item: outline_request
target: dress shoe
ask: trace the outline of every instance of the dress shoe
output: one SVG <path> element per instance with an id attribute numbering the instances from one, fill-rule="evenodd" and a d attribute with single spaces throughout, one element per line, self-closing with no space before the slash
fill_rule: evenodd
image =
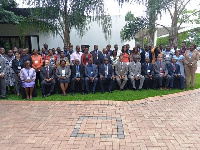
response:
<path id="1" fill-rule="evenodd" d="M 135 89 L 137 88 L 133 88 L 133 91 L 137 90 Z"/>
<path id="2" fill-rule="evenodd" d="M 93 91 L 92 94 L 95 94 L 95 91 Z"/>
<path id="3" fill-rule="evenodd" d="M 87 94 L 89 94 L 88 90 L 86 93 Z"/>
<path id="4" fill-rule="evenodd" d="M 83 92 L 80 94 L 85 95 L 85 93 Z"/>
<path id="5" fill-rule="evenodd" d="M 76 94 L 73 92 L 72 91 L 71 96 L 74 96 Z"/>
<path id="6" fill-rule="evenodd" d="M 123 91 L 123 89 L 120 89 L 120 91 Z"/>
<path id="7" fill-rule="evenodd" d="M 47 96 L 44 94 L 43 93 L 42 98 L 45 98 Z"/>
<path id="8" fill-rule="evenodd" d="M 143 89 L 138 89 L 140 91 Z"/>
<path id="9" fill-rule="evenodd" d="M 104 94 L 106 92 L 102 91 L 101 94 Z"/>
<path id="10" fill-rule="evenodd" d="M 51 95 L 51 93 L 49 93 L 45 96 L 47 97 Z"/>
<path id="11" fill-rule="evenodd" d="M 161 88 L 160 86 L 160 90 L 163 90 L 162 86 Z"/>
<path id="12" fill-rule="evenodd" d="M 0 97 L 3 99 L 7 99 L 7 97 L 5 96 Z"/>
<path id="13" fill-rule="evenodd" d="M 109 93 L 112 93 L 112 91 L 109 91 Z"/>

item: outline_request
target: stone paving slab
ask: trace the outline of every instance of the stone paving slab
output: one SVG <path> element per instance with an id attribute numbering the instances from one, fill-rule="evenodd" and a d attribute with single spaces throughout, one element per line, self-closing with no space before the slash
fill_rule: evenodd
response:
<path id="1" fill-rule="evenodd" d="M 132 150 L 142 149 L 153 150 L 159 149 L 164 150 L 180 150 L 184 149 L 189 150 L 196 150 L 200 149 L 200 91 L 198 88 L 197 90 L 181 92 L 182 93 L 147 98 L 142 100 L 125 102 L 117 101 L 74 101 L 66 102 L 60 101 L 56 102 L 38 101 L 0 101 L 0 150 L 15 149 L 25 149 L 29 150 L 34 149 L 44 150 L 53 149 L 72 149 L 91 150 L 100 149 L 115 150 L 119 149 Z"/>

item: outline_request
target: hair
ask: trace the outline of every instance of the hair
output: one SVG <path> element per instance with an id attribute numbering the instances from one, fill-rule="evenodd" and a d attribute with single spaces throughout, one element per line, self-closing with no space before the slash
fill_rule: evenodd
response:
<path id="1" fill-rule="evenodd" d="M 124 52 L 123 48 L 124 50 L 124 47 L 128 48 L 126 47 L 128 46 L 124 45 L 122 47 L 122 51 L 121 49 L 122 53 L 127 53 L 128 55 L 128 51 Z"/>
<path id="2" fill-rule="evenodd" d="M 189 44 L 194 46 L 194 49 L 196 49 L 196 45 L 193 43 Z"/>
<path id="3" fill-rule="evenodd" d="M 60 60 L 60 64 L 64 61 L 66 65 L 66 61 L 64 60 Z"/>
<path id="4" fill-rule="evenodd" d="M 186 42 L 184 41 L 180 42 L 183 43 L 186 45 Z"/>
<path id="5" fill-rule="evenodd" d="M 28 62 L 30 62 L 30 60 L 26 60 L 25 63 L 26 64 Z"/>
<path id="6" fill-rule="evenodd" d="M 17 52 L 20 56 L 20 53 L 21 52 L 17 51 L 14 53 L 17 54 Z"/>
<path id="7" fill-rule="evenodd" d="M 132 53 L 132 54 L 138 54 L 138 52 L 139 52 L 137 47 L 134 47 Z M 136 50 L 136 53 L 135 52 Z"/>

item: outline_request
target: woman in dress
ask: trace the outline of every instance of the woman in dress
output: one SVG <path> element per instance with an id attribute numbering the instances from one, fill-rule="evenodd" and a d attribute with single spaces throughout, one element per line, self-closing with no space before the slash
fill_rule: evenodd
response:
<path id="1" fill-rule="evenodd" d="M 125 62 L 128 66 L 130 62 L 130 56 L 127 50 L 127 46 L 125 45 L 123 46 L 122 47 L 122 54 L 124 58 L 123 60 L 124 64 Z"/>
<path id="2" fill-rule="evenodd" d="M 36 86 L 37 88 L 38 81 L 39 79 L 39 83 L 41 83 L 40 80 L 41 80 L 40 77 L 40 71 L 43 65 L 43 61 L 41 55 L 38 54 L 38 50 L 37 49 L 33 49 L 33 55 L 31 56 L 32 62 L 32 68 L 34 68 L 36 72 Z"/>
<path id="3" fill-rule="evenodd" d="M 111 59 L 113 68 L 114 70 L 114 67 L 117 63 L 119 60 L 119 56 L 117 56 L 117 51 L 114 50 L 112 53 Z"/>
<path id="4" fill-rule="evenodd" d="M 196 45 L 195 44 L 191 44 L 190 46 L 190 50 L 186 50 L 185 54 L 184 55 L 185 71 L 186 84 L 186 88 L 188 88 L 189 84 L 189 81 L 191 75 L 191 89 L 193 89 L 195 82 L 195 73 L 197 69 L 197 63 L 199 59 L 199 53 L 196 49 Z"/>
<path id="5" fill-rule="evenodd" d="M 60 57 L 56 59 L 56 67 L 60 66 L 60 62 L 61 60 L 65 60 L 66 61 L 66 65 L 69 66 L 70 66 L 70 65 L 68 57 L 65 57 L 65 54 L 62 50 L 60 53 Z"/>
<path id="6" fill-rule="evenodd" d="M 131 55 L 130 56 L 130 61 L 131 63 L 133 61 L 133 57 L 136 56 L 137 57 L 139 62 L 140 62 L 141 58 L 139 51 L 137 47 L 134 47 Z"/>
<path id="7" fill-rule="evenodd" d="M 176 63 L 179 64 L 181 73 L 181 74 L 185 79 L 185 74 L 184 61 L 184 56 L 179 54 L 181 53 L 177 50 L 176 49 L 175 54 L 173 57 L 176 59 Z"/>
<path id="8" fill-rule="evenodd" d="M 17 51 L 15 54 L 15 58 L 12 62 L 12 68 L 15 74 L 15 89 L 18 97 L 19 95 L 20 97 L 20 90 L 21 86 L 20 73 L 21 70 L 24 66 L 23 59 L 20 59 L 20 53 Z"/>
<path id="9" fill-rule="evenodd" d="M 90 58 L 92 58 L 92 54 L 89 53 L 89 49 L 87 46 L 85 49 L 85 53 L 82 54 L 81 59 L 81 63 L 84 67 L 85 66 L 88 64 Z"/>
<path id="10" fill-rule="evenodd" d="M 58 79 L 58 81 L 60 85 L 62 91 L 62 95 L 65 96 L 66 96 L 66 91 L 70 82 L 71 71 L 69 66 L 66 66 L 66 62 L 65 60 L 61 60 L 60 65 L 61 63 L 61 65 L 57 67 L 56 71 L 56 75 Z"/>
<path id="11" fill-rule="evenodd" d="M 7 91 L 9 86 L 10 88 L 10 93 L 13 94 L 14 94 L 15 77 L 15 74 L 12 68 L 12 62 L 14 59 L 13 51 L 11 50 L 9 50 L 6 57 L 5 58 L 6 71 L 5 74 L 5 82 L 7 87 Z"/>
<path id="12" fill-rule="evenodd" d="M 20 74 L 20 78 L 22 82 L 22 87 L 25 88 L 26 96 L 28 100 L 31 99 L 32 99 L 32 95 L 35 84 L 36 74 L 35 69 L 31 68 L 30 61 L 28 60 L 26 61 L 25 62 L 25 68 L 21 69 Z M 30 90 L 30 94 L 29 92 Z"/>

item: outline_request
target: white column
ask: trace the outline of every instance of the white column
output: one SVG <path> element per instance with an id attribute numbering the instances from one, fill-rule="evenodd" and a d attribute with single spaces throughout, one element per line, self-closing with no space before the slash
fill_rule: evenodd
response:
<path id="1" fill-rule="evenodd" d="M 154 46 L 156 46 L 157 40 L 157 29 L 154 33 Z"/>

